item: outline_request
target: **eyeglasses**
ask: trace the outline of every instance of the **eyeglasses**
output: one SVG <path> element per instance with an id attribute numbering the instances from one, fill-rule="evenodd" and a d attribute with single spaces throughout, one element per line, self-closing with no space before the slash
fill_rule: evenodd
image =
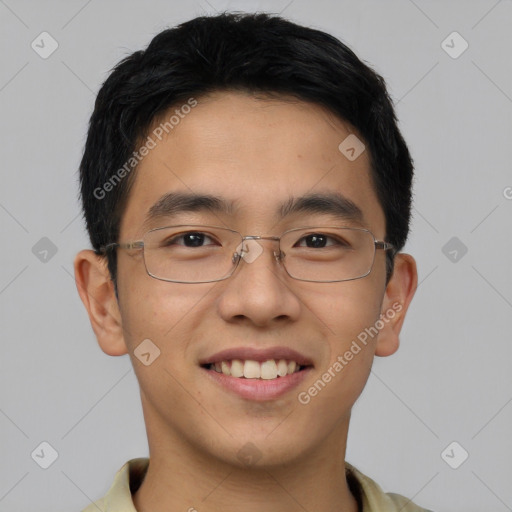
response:
<path id="1" fill-rule="evenodd" d="M 204 283 L 220 281 L 229 278 L 237 268 L 242 258 L 249 264 L 263 254 L 263 247 L 256 240 L 270 240 L 278 242 L 278 249 L 272 252 L 277 262 L 281 263 L 289 276 L 294 279 L 313 282 L 336 282 L 353 280 L 365 277 L 370 273 L 374 263 L 376 250 L 394 250 L 394 246 L 387 242 L 377 240 L 368 229 L 345 227 L 304 227 L 287 230 L 280 236 L 243 236 L 237 231 L 223 227 L 200 225 L 177 225 L 152 229 L 145 234 L 141 240 L 123 243 L 109 243 L 99 250 L 104 253 L 115 248 L 126 249 L 142 249 L 144 262 L 148 275 L 159 280 L 180 283 Z"/>

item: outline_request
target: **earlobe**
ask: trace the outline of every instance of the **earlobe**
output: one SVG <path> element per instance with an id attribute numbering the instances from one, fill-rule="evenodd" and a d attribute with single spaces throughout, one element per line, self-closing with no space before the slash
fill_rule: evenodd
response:
<path id="1" fill-rule="evenodd" d="M 78 292 L 88 314 L 94 332 L 101 348 L 106 354 L 114 356 L 124 355 L 128 352 L 126 346 L 123 333 L 121 316 L 113 285 L 108 270 L 105 259 L 97 255 L 93 250 L 82 250 L 76 256 L 74 262 L 75 280 Z"/>
<path id="2" fill-rule="evenodd" d="M 382 357 L 392 355 L 399 347 L 399 336 L 408 308 L 417 288 L 417 270 L 416 263 L 413 257 L 408 254 L 400 253 L 395 256 L 395 261 L 393 274 L 387 285 L 382 305 L 381 316 L 381 321 L 383 326 L 379 333 L 375 354 Z"/>

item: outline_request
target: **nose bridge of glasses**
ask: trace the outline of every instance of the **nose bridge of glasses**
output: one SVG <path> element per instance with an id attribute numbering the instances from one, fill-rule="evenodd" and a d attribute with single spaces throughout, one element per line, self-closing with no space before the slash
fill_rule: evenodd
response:
<path id="1" fill-rule="evenodd" d="M 233 255 L 233 263 L 239 258 L 243 258 L 248 262 L 254 261 L 264 250 L 263 244 L 256 242 L 259 240 L 268 240 L 280 243 L 281 237 L 275 236 L 266 236 L 249 235 L 245 236 L 242 236 L 242 242 Z M 284 255 L 280 249 L 273 250 L 273 255 L 276 261 L 281 261 Z M 249 247 L 253 245 L 252 251 Z M 258 249 L 254 250 L 255 246 Z M 250 243 L 253 240 L 253 244 Z M 249 241 L 249 243 L 245 242 Z"/>

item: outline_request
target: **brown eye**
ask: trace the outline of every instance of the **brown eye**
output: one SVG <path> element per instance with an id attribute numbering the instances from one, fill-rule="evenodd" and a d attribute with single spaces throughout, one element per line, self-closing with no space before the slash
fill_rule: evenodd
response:
<path id="1" fill-rule="evenodd" d="M 187 247 L 202 247 L 205 245 L 211 245 L 205 242 L 214 240 L 211 237 L 204 233 L 200 232 L 188 232 L 183 234 L 172 236 L 174 237 L 169 238 L 163 242 L 162 246 L 181 245 Z"/>
<path id="2" fill-rule="evenodd" d="M 311 248 L 323 248 L 327 246 L 337 245 L 340 246 L 350 246 L 345 240 L 339 238 L 335 238 L 321 233 L 314 233 L 316 234 L 311 234 L 304 237 L 298 242 L 299 246 L 304 246 L 301 242 L 305 241 L 306 247 Z"/>

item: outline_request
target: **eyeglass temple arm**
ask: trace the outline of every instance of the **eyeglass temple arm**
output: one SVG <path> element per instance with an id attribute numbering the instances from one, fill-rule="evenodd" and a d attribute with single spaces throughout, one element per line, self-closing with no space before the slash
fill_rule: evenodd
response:
<path id="1" fill-rule="evenodd" d="M 135 242 L 119 243 L 110 243 L 100 247 L 99 249 L 99 253 L 102 254 L 106 254 L 108 251 L 118 247 L 122 249 L 138 249 L 143 247 L 145 242 L 141 241 L 133 241 Z"/>
<path id="2" fill-rule="evenodd" d="M 394 254 L 395 253 L 397 252 L 395 246 L 392 244 L 388 242 L 382 241 L 375 241 L 375 245 L 376 249 L 387 250 L 392 250 Z"/>

